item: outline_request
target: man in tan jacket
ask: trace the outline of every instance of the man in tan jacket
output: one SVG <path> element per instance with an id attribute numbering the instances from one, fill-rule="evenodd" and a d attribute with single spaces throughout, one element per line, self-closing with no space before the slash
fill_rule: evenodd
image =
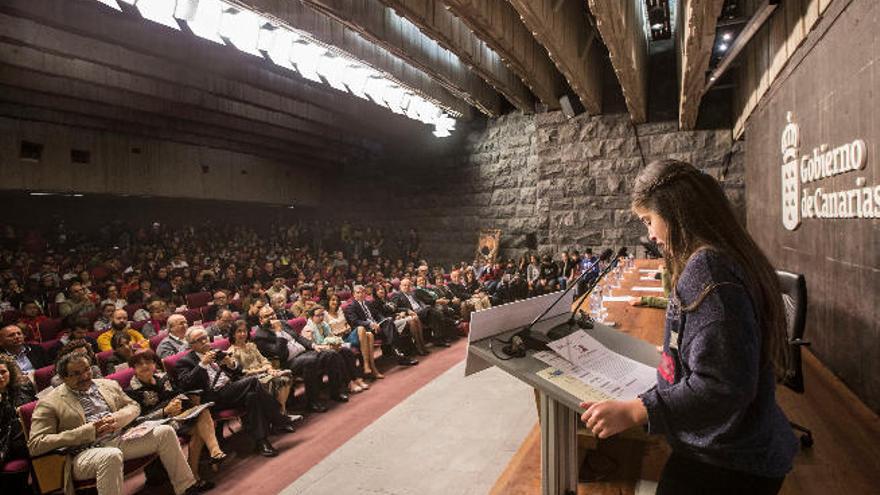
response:
<path id="1" fill-rule="evenodd" d="M 57 372 L 64 382 L 40 401 L 34 411 L 28 444 L 31 455 L 38 455 L 63 447 L 71 449 L 65 471 L 65 492 L 72 493 L 73 479 L 96 479 L 98 495 L 123 494 L 123 461 L 157 453 L 168 474 L 176 494 L 196 493 L 199 488 L 182 452 L 174 429 L 167 425 L 159 425 L 138 438 L 124 440 L 122 430 L 140 414 L 139 405 L 125 394 L 117 382 L 110 380 L 93 380 L 89 361 L 83 354 L 73 353 L 61 358 L 57 364 Z"/>

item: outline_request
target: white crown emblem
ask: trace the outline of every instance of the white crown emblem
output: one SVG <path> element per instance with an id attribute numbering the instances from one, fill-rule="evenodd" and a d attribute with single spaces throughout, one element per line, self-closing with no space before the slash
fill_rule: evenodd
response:
<path id="1" fill-rule="evenodd" d="M 783 130 L 781 141 L 781 149 L 783 157 L 783 164 L 781 170 L 782 223 L 787 230 L 796 230 L 801 222 L 799 205 L 800 193 L 800 185 L 797 166 L 797 158 L 799 143 L 799 126 L 793 122 L 793 112 L 787 112 L 786 119 L 788 123 Z"/>
<path id="2" fill-rule="evenodd" d="M 788 123 L 783 130 L 781 141 L 781 149 L 783 157 L 783 163 L 787 163 L 796 158 L 799 145 L 799 126 L 793 122 L 793 115 L 791 111 L 788 111 L 786 117 Z"/>

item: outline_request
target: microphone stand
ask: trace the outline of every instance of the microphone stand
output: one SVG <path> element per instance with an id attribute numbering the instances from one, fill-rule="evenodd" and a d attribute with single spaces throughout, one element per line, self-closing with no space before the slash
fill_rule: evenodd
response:
<path id="1" fill-rule="evenodd" d="M 562 293 L 558 298 L 541 313 L 529 324 L 511 337 L 509 345 L 503 348 L 504 352 L 512 356 L 521 357 L 525 356 L 525 349 L 540 350 L 545 350 L 549 349 L 546 342 L 542 339 L 535 337 L 532 331 L 532 327 L 563 299 L 565 295 L 580 283 L 592 270 L 599 262 L 599 259 L 586 268 Z M 598 283 L 618 262 L 616 257 L 603 272 L 601 272 L 585 294 L 588 294 Z M 573 315 L 566 324 L 570 326 L 574 318 Z"/>

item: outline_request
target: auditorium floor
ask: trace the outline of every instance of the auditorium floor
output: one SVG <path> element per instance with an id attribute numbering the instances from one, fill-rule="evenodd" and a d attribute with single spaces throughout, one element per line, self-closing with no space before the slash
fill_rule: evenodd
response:
<path id="1" fill-rule="evenodd" d="M 481 495 L 487 493 L 519 447 L 534 424 L 535 410 L 532 389 L 494 367 L 467 378 L 463 376 L 464 366 L 461 362 L 407 398 L 331 454 L 285 489 L 282 493 L 291 495 L 358 494 L 370 493 L 387 494 L 408 494 Z"/>

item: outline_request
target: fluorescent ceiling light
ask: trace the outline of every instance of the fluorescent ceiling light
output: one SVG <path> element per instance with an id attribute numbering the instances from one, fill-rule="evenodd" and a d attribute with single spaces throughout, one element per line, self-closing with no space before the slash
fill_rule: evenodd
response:
<path id="1" fill-rule="evenodd" d="M 32 196 L 51 196 L 55 195 L 55 193 L 47 192 L 30 192 L 29 195 Z"/>
<path id="2" fill-rule="evenodd" d="M 273 30 L 269 30 L 264 27 L 260 31 L 260 38 L 258 44 L 259 49 L 269 60 L 277 65 L 284 67 L 290 70 L 296 70 L 294 66 L 291 62 L 291 52 L 293 47 L 293 43 L 301 37 L 298 34 L 290 30 L 283 27 L 277 27 Z"/>
<path id="3" fill-rule="evenodd" d="M 343 57 L 326 53 L 319 61 L 317 69 L 318 73 L 334 88 L 340 91 L 349 92 L 345 84 L 346 74 L 348 70 L 349 62 Z"/>
<path id="4" fill-rule="evenodd" d="M 257 56 L 261 56 L 257 46 L 260 29 L 260 27 L 265 21 L 256 13 L 246 10 L 230 7 L 226 7 L 221 10 L 222 12 L 219 25 L 219 34 L 223 39 L 236 48 L 244 52 Z"/>
<path id="5" fill-rule="evenodd" d="M 98 2 L 103 4 L 116 10 L 121 11 L 121 9 L 118 4 L 116 0 L 97 0 Z"/>
<path id="6" fill-rule="evenodd" d="M 221 44 L 225 43 L 219 35 L 219 28 L 222 12 L 223 4 L 218 0 L 178 0 L 175 17 L 185 22 L 186 26 L 198 37 Z"/>
<path id="7" fill-rule="evenodd" d="M 174 16 L 176 8 L 176 0 L 137 0 L 134 5 L 142 17 L 170 28 L 179 30 L 180 28 Z"/>
<path id="8" fill-rule="evenodd" d="M 360 98 L 364 99 L 368 99 L 365 89 L 369 80 L 373 76 L 378 76 L 377 72 L 366 66 L 355 63 L 350 63 L 346 72 L 346 79 L 345 83 L 351 93 Z"/>
<path id="9" fill-rule="evenodd" d="M 296 67 L 298 72 L 305 78 L 319 83 L 323 83 L 317 71 L 319 62 L 327 50 L 323 47 L 315 44 L 309 43 L 304 40 L 298 40 L 292 44 L 292 48 L 290 54 L 290 60 Z"/>

